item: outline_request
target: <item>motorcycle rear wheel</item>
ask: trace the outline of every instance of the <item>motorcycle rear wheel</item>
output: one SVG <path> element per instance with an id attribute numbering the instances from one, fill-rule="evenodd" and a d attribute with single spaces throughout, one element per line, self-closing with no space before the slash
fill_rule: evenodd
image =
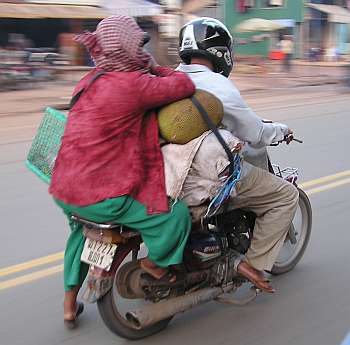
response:
<path id="1" fill-rule="evenodd" d="M 110 291 L 100 299 L 97 302 L 98 310 L 103 321 L 110 331 L 123 338 L 130 340 L 139 340 L 147 337 L 157 333 L 161 331 L 166 328 L 172 317 L 160 321 L 146 328 L 140 330 L 135 328 L 127 319 L 122 316 L 124 314 L 119 307 L 117 301 L 122 299 L 118 292 L 118 289 L 116 283 L 116 279 L 114 279 L 113 285 Z"/>
<path id="2" fill-rule="evenodd" d="M 309 242 L 311 233 L 312 225 L 312 210 L 310 202 L 308 197 L 304 191 L 298 188 L 299 194 L 299 203 L 296 215 L 291 226 L 293 226 L 296 233 L 296 242 L 294 245 L 291 241 L 288 235 L 286 239 L 279 255 L 275 263 L 270 272 L 270 273 L 274 275 L 278 275 L 286 273 L 292 270 L 297 264 L 301 259 L 306 249 Z M 300 219 L 300 224 L 296 224 L 298 216 Z"/>

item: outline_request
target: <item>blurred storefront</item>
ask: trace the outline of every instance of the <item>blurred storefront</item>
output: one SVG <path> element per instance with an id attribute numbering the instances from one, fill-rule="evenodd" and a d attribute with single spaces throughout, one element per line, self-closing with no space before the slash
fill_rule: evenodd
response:
<path id="1" fill-rule="evenodd" d="M 157 19 L 159 24 L 162 50 L 162 55 L 167 56 L 172 65 L 175 65 L 180 62 L 178 54 L 178 38 L 181 27 L 187 22 L 193 19 L 204 16 L 212 17 L 222 19 L 220 0 L 161 0 L 160 2 L 163 6 L 164 11 L 163 14 L 158 16 Z"/>
<path id="2" fill-rule="evenodd" d="M 222 11 L 221 0 L 183 0 L 183 11 L 185 14 L 185 19 L 187 13 L 187 18 L 190 19 L 196 17 L 211 17 L 216 18 L 223 21 Z"/>
<path id="3" fill-rule="evenodd" d="M 147 44 L 145 48 L 152 53 L 160 64 L 167 65 L 176 65 L 178 62 L 178 34 L 180 29 L 187 17 L 183 15 L 183 5 L 194 1 L 190 0 L 117 0 L 104 0 L 102 4 L 110 13 L 118 15 L 127 15 L 135 17 L 140 26 L 151 35 L 151 41 Z M 204 7 L 201 4 L 199 8 Z M 206 2 L 202 0 L 201 3 Z"/>
<path id="4" fill-rule="evenodd" d="M 72 38 L 75 33 L 88 29 L 94 28 L 99 20 L 109 15 L 100 5 L 100 1 L 96 0 L 32 0 L 0 1 L 0 46 L 12 49 L 18 48 L 13 43 L 12 37 L 22 36 L 26 46 L 22 48 L 45 47 L 56 48 L 58 52 L 68 55 L 70 60 L 77 65 L 85 62 L 84 55 L 80 48 L 73 42 Z"/>
<path id="5" fill-rule="evenodd" d="M 113 14 L 118 15 L 124 15 L 138 18 L 145 17 L 151 17 L 159 14 L 163 11 L 161 6 L 155 2 L 144 0 L 117 0 L 119 1 L 111 0 L 102 0 L 101 5 Z"/>
<path id="6" fill-rule="evenodd" d="M 149 52 L 158 58 L 160 49 L 159 44 L 159 26 L 156 18 L 163 13 L 163 9 L 160 3 L 143 0 L 103 0 L 101 4 L 110 14 L 115 15 L 124 15 L 134 17 L 138 23 L 141 28 L 146 31 L 150 34 L 151 38 L 150 42 L 145 47 Z"/>
<path id="7" fill-rule="evenodd" d="M 298 58 L 303 55 L 303 44 L 304 40 L 303 33 L 304 11 L 304 0 L 226 0 L 224 3 L 224 17 L 225 23 L 230 29 L 239 44 L 236 47 L 236 53 L 244 55 L 253 55 L 268 56 L 270 51 L 278 49 L 278 43 L 285 34 L 294 36 L 295 50 L 295 54 Z M 234 28 L 240 23 L 251 18 L 259 18 L 272 20 L 284 25 L 284 29 L 271 33 L 263 33 L 259 32 L 240 34 L 234 32 Z"/>
<path id="8" fill-rule="evenodd" d="M 68 56 L 72 64 L 87 64 L 91 63 L 85 51 L 73 41 L 74 35 L 85 30 L 93 31 L 100 20 L 111 14 L 127 15 L 135 17 L 140 26 L 151 35 L 152 39 L 146 47 L 158 60 L 160 64 L 175 65 L 178 61 L 178 34 L 182 25 L 189 20 L 201 16 L 208 16 L 222 19 L 222 0 L 0 0 L 0 48 L 11 49 L 34 48 L 53 48 L 58 52 Z"/>
<path id="9" fill-rule="evenodd" d="M 326 57 L 334 54 L 334 58 L 338 55 L 350 53 L 350 1 L 346 0 L 336 0 L 332 1 L 328 0 L 313 0 L 307 4 L 307 10 L 306 17 L 308 21 L 308 29 L 309 43 L 310 47 L 319 48 L 323 52 Z"/>

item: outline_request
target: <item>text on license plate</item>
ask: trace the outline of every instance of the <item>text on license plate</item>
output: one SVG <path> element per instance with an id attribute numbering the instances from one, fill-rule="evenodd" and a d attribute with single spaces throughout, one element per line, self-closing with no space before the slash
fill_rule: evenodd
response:
<path id="1" fill-rule="evenodd" d="M 117 248 L 117 244 L 106 243 L 89 239 L 87 237 L 85 243 L 81 257 L 81 261 L 98 267 L 108 271 L 110 268 Z"/>

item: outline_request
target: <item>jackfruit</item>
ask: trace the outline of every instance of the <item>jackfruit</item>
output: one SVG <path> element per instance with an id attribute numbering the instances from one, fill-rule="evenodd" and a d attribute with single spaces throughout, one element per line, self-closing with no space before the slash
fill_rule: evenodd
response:
<path id="1" fill-rule="evenodd" d="M 163 139 L 171 143 L 180 144 L 185 144 L 202 134 L 209 129 L 198 110 L 190 98 L 186 98 L 172 103 L 161 108 L 158 113 L 158 122 L 160 133 Z M 223 117 L 223 106 L 220 100 L 210 93 L 203 90 L 197 89 L 194 95 L 195 97 L 206 111 L 214 124 L 219 125 Z"/>

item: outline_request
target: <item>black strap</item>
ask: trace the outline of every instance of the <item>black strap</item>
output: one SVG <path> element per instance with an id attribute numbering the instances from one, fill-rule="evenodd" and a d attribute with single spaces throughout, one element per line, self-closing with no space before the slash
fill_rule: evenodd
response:
<path id="1" fill-rule="evenodd" d="M 208 114 L 201 104 L 195 97 L 196 96 L 192 96 L 191 99 L 193 103 L 196 107 L 200 113 L 203 119 L 206 123 L 207 125 L 212 131 L 224 149 L 227 155 L 230 162 L 229 169 L 229 176 L 233 175 L 234 167 L 234 156 L 233 154 L 227 145 L 225 141 L 219 132 L 215 124 L 213 123 Z"/>
<path id="2" fill-rule="evenodd" d="M 95 81 L 101 76 L 105 74 L 105 72 L 101 71 L 96 74 L 91 79 L 88 83 L 86 87 L 83 88 L 73 96 L 71 100 L 69 105 L 69 109 L 70 109 L 76 104 L 83 92 L 89 88 L 94 81 Z"/>

